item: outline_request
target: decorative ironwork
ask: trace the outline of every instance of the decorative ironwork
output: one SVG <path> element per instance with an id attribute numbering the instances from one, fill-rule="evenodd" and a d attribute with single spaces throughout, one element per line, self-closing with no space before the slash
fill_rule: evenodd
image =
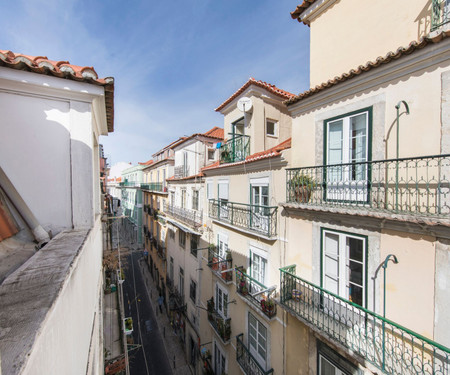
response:
<path id="1" fill-rule="evenodd" d="M 211 199 L 209 201 L 209 217 L 225 223 L 251 231 L 265 236 L 270 238 L 277 235 L 277 211 L 278 207 L 274 206 L 251 205 L 232 202 L 227 202 Z"/>
<path id="2" fill-rule="evenodd" d="M 164 183 L 157 182 L 155 183 L 143 183 L 140 185 L 141 189 L 150 191 L 159 192 L 166 192 L 167 190 L 167 188 L 162 184 Z"/>
<path id="3" fill-rule="evenodd" d="M 280 279 L 281 293 L 280 304 L 301 319 L 312 324 L 341 344 L 357 353 L 385 373 L 394 375 L 407 374 L 450 375 L 450 349 L 445 347 L 375 313 L 364 308 L 326 290 L 295 275 L 295 265 L 280 269 Z"/>
<path id="4" fill-rule="evenodd" d="M 260 310 L 269 318 L 273 318 L 276 314 L 277 310 L 275 300 L 271 297 L 271 293 L 275 290 L 269 291 L 268 292 L 268 288 L 264 285 L 251 277 L 245 273 L 241 267 L 236 269 L 236 289 L 238 293 L 252 303 L 256 308 Z"/>
<path id="5" fill-rule="evenodd" d="M 125 182 L 120 182 L 119 185 L 121 187 L 139 187 L 140 185 L 140 183 L 135 181 L 123 181 Z"/>
<path id="6" fill-rule="evenodd" d="M 219 256 L 217 250 L 215 246 L 209 246 L 208 251 L 208 265 L 211 269 L 216 275 L 227 283 L 232 281 L 232 277 L 233 273 L 232 268 L 232 258 L 230 250 L 227 252 L 225 258 Z"/>
<path id="7" fill-rule="evenodd" d="M 432 3 L 431 29 L 433 31 L 445 24 L 450 22 L 450 4 L 448 0 L 433 0 Z"/>
<path id="8" fill-rule="evenodd" d="M 215 308 L 214 301 L 213 297 L 207 301 L 207 307 L 208 319 L 210 323 L 214 329 L 221 338 L 224 343 L 226 343 L 230 340 L 231 330 L 231 318 L 224 318 L 219 314 Z"/>
<path id="9" fill-rule="evenodd" d="M 164 206 L 164 210 L 166 213 L 174 218 L 179 220 L 188 225 L 192 227 L 199 227 L 202 225 L 203 217 L 203 212 L 201 211 L 189 210 L 189 209 L 173 206 L 166 202 Z"/>
<path id="10" fill-rule="evenodd" d="M 243 161 L 250 153 L 250 137 L 245 135 L 236 135 L 231 138 L 224 144 L 220 148 L 220 163 L 231 163 L 239 161 Z"/>
<path id="11" fill-rule="evenodd" d="M 236 357 L 237 361 L 243 370 L 245 374 L 250 375 L 267 375 L 272 374 L 274 370 L 272 369 L 266 371 L 258 362 L 255 357 L 251 354 L 250 350 L 246 347 L 243 341 L 243 332 L 236 337 L 237 342 L 236 349 Z"/>
<path id="12" fill-rule="evenodd" d="M 340 206 L 351 209 L 361 209 L 417 215 L 444 216 L 450 214 L 450 154 L 430 156 L 330 165 L 291 169 L 287 169 L 287 202 L 301 203 L 310 206 Z"/>

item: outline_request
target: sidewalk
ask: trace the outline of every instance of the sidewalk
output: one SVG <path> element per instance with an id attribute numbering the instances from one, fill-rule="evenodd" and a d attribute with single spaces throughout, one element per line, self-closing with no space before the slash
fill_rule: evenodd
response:
<path id="1" fill-rule="evenodd" d="M 117 300 L 117 292 L 112 292 L 112 293 L 104 295 L 104 319 L 103 323 L 104 329 L 104 338 L 105 360 L 109 360 L 115 358 L 123 353 L 120 337 L 121 333 L 119 325 L 119 308 Z"/>
<path id="2" fill-rule="evenodd" d="M 192 375 L 192 372 L 188 364 L 178 336 L 174 333 L 169 321 L 166 310 L 163 306 L 163 314 L 160 313 L 157 302 L 158 292 L 151 276 L 147 265 L 142 257 L 139 261 L 140 270 L 144 280 L 145 280 L 146 289 L 150 299 L 152 308 L 154 312 L 160 333 L 163 337 L 164 346 L 174 375 Z"/>

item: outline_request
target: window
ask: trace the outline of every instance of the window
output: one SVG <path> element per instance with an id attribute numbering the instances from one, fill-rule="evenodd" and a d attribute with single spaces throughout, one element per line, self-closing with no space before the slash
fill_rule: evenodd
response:
<path id="1" fill-rule="evenodd" d="M 170 194 L 170 205 L 174 206 L 175 204 L 175 192 L 171 191 Z"/>
<path id="2" fill-rule="evenodd" d="M 267 329 L 254 315 L 249 312 L 248 315 L 248 344 L 250 352 L 253 356 L 264 369 L 266 367 L 267 349 Z"/>
<path id="3" fill-rule="evenodd" d="M 219 217 L 227 219 L 228 217 L 228 203 L 229 187 L 228 180 L 226 181 L 219 181 L 218 185 L 218 189 L 219 211 Z"/>
<path id="4" fill-rule="evenodd" d="M 172 281 L 173 283 L 174 277 L 174 261 L 173 257 L 170 257 L 169 270 L 169 277 Z"/>
<path id="5" fill-rule="evenodd" d="M 228 236 L 227 236 L 223 234 L 219 233 L 217 237 L 217 250 L 218 254 L 221 258 L 225 258 L 226 257 L 226 253 L 228 250 Z"/>
<path id="6" fill-rule="evenodd" d="M 189 168 L 188 163 L 188 155 L 187 151 L 183 151 L 183 177 L 187 177 L 188 175 Z"/>
<path id="7" fill-rule="evenodd" d="M 216 285 L 216 295 L 215 299 L 216 305 L 216 310 L 223 318 L 227 318 L 228 295 L 227 291 L 221 287 L 217 282 Z"/>
<path id="8" fill-rule="evenodd" d="M 224 354 L 224 352 L 218 345 L 216 341 L 214 341 L 214 373 L 217 374 L 225 374 L 226 372 L 226 358 Z"/>
<path id="9" fill-rule="evenodd" d="M 174 232 L 173 228 L 169 228 L 168 230 L 169 234 L 169 238 L 173 240 L 175 239 L 175 230 Z"/>
<path id="10" fill-rule="evenodd" d="M 337 200 L 362 201 L 367 200 L 368 186 L 368 170 L 366 162 L 370 159 L 370 147 L 369 140 L 370 136 L 371 112 L 371 108 L 325 121 L 325 164 L 328 166 L 326 170 L 326 195 L 327 199 Z"/>
<path id="11" fill-rule="evenodd" d="M 266 254 L 261 250 L 251 246 L 250 251 L 250 273 L 251 277 L 258 281 L 260 283 L 264 285 L 268 285 L 267 276 L 267 261 Z"/>
<path id="12" fill-rule="evenodd" d="M 179 270 L 179 292 L 182 297 L 183 301 L 184 299 L 184 272 L 183 268 L 180 267 Z"/>
<path id="13" fill-rule="evenodd" d="M 346 375 L 346 373 L 342 371 L 325 357 L 321 355 L 319 355 L 319 375 Z"/>
<path id="14" fill-rule="evenodd" d="M 277 137 L 277 122 L 276 122 L 272 120 L 267 120 L 266 123 L 266 135 L 270 136 Z"/>
<path id="15" fill-rule="evenodd" d="M 321 277 L 322 286 L 329 291 L 363 307 L 365 306 L 366 276 L 366 237 L 345 233 L 322 229 L 322 264 Z"/>
<path id="16" fill-rule="evenodd" d="M 195 281 L 191 279 L 190 286 L 190 298 L 194 304 L 195 306 L 196 302 L 196 293 L 197 285 Z"/>
<path id="17" fill-rule="evenodd" d="M 207 199 L 209 200 L 214 198 L 213 183 L 212 181 L 207 181 Z"/>
<path id="18" fill-rule="evenodd" d="M 186 233 L 184 231 L 180 230 L 178 230 L 179 234 L 179 245 L 183 248 L 185 248 L 186 240 Z"/>
<path id="19" fill-rule="evenodd" d="M 186 208 L 186 189 L 182 189 L 181 192 L 181 208 Z"/>
<path id="20" fill-rule="evenodd" d="M 252 208 L 251 223 L 251 227 L 255 229 L 259 229 L 265 232 L 269 231 L 269 218 L 268 216 L 270 213 L 268 206 L 269 206 L 269 182 L 268 178 L 261 178 L 257 179 L 252 179 L 250 182 L 250 191 Z"/>
<path id="21" fill-rule="evenodd" d="M 197 357 L 197 351 L 196 344 L 194 340 L 190 334 L 189 337 L 190 355 L 190 365 L 194 367 L 194 368 L 196 367 Z"/>
<path id="22" fill-rule="evenodd" d="M 317 363 L 318 369 L 317 373 L 320 375 L 361 375 L 364 373 L 353 364 L 348 361 L 322 342 L 320 340 L 316 340 L 318 360 Z"/>
<path id="23" fill-rule="evenodd" d="M 197 257 L 197 252 L 199 239 L 198 236 L 192 234 L 191 236 L 190 243 L 190 253 L 196 257 Z"/>
<path id="24" fill-rule="evenodd" d="M 215 156 L 215 150 L 213 149 L 208 149 L 208 160 L 210 161 L 214 160 Z"/>
<path id="25" fill-rule="evenodd" d="M 199 208 L 199 191 L 197 190 L 193 190 L 192 193 L 192 209 L 194 210 L 198 210 Z"/>

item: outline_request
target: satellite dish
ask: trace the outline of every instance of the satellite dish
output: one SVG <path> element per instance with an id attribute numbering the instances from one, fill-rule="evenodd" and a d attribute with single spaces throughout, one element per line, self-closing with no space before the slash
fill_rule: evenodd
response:
<path id="1" fill-rule="evenodd" d="M 237 106 L 240 111 L 245 113 L 250 111 L 252 107 L 252 101 L 251 99 L 247 97 L 242 97 L 244 98 L 239 99 L 237 103 Z"/>

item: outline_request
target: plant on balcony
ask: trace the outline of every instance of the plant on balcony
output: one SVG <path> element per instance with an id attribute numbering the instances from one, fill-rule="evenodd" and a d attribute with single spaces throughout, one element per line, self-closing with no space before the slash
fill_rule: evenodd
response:
<path id="1" fill-rule="evenodd" d="M 126 334 L 128 335 L 132 333 L 133 329 L 133 321 L 131 317 L 129 317 L 124 319 L 125 333 Z"/>
<path id="2" fill-rule="evenodd" d="M 230 337 L 231 333 L 231 326 L 221 317 L 217 319 L 217 324 L 219 336 L 220 335 L 224 341 L 228 341 Z"/>
<path id="3" fill-rule="evenodd" d="M 238 286 L 238 292 L 243 295 L 248 295 L 248 288 L 247 284 L 243 278 L 239 281 Z"/>
<path id="4" fill-rule="evenodd" d="M 266 299 L 262 299 L 261 302 L 261 308 L 264 313 L 269 316 L 273 316 L 275 313 L 275 304 L 273 300 L 274 299 L 268 298 Z"/>
<path id="5" fill-rule="evenodd" d="M 289 182 L 289 186 L 290 190 L 294 192 L 295 200 L 301 203 L 306 203 L 310 200 L 311 194 L 317 185 L 317 182 L 310 176 L 306 174 L 295 174 Z"/>

